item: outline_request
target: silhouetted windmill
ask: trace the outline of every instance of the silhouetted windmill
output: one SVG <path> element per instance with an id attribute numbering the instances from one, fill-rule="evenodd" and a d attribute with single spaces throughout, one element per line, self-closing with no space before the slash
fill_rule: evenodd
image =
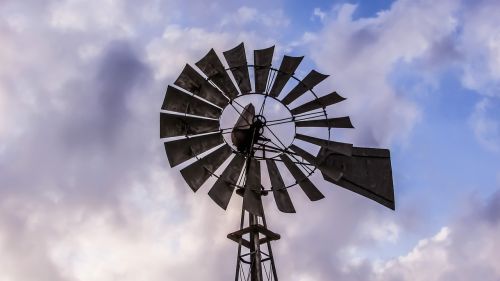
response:
<path id="1" fill-rule="evenodd" d="M 355 147 L 351 144 L 332 141 L 330 137 L 331 128 L 353 128 L 349 117 L 329 117 L 326 110 L 328 106 L 341 102 L 345 99 L 334 92 L 319 97 L 312 89 L 328 76 L 312 70 L 301 80 L 293 75 L 304 57 L 284 56 L 278 69 L 272 66 L 274 47 L 254 51 L 254 65 L 248 65 L 243 42 L 236 47 L 223 53 L 229 68 L 225 67 L 213 49 L 196 64 L 199 71 L 187 64 L 172 86 L 168 86 L 160 115 L 160 136 L 165 142 L 165 150 L 171 167 L 184 163 L 180 172 L 192 190 L 196 192 L 203 184 L 209 185 L 209 195 L 221 208 L 226 209 L 234 191 L 243 197 L 240 229 L 227 236 L 239 244 L 235 280 L 278 280 L 270 241 L 279 240 L 280 236 L 267 228 L 261 197 L 272 193 L 278 209 L 286 213 L 294 213 L 295 209 L 287 189 L 298 185 L 311 201 L 322 199 L 323 195 L 309 178 L 318 169 L 325 180 L 369 198 L 389 208 L 394 209 L 393 185 L 389 150 L 382 149 Z M 318 138 L 319 130 L 326 130 L 328 138 Z M 224 122 L 231 123 L 228 127 L 221 126 L 223 116 L 228 116 Z M 320 148 L 316 155 L 309 151 Z M 261 178 L 267 172 L 269 178 Z M 290 83 L 296 84 L 286 90 Z M 266 187 L 263 181 L 271 186 Z"/>

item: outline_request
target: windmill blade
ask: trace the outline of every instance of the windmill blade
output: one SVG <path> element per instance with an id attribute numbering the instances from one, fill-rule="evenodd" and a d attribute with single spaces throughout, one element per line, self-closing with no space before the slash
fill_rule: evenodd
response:
<path id="1" fill-rule="evenodd" d="M 207 155 L 199 160 L 194 162 L 180 171 L 182 176 L 193 191 L 196 192 L 202 185 L 218 168 L 231 154 L 232 152 L 231 148 L 226 144 L 216 150 Z"/>
<path id="2" fill-rule="evenodd" d="M 320 171 L 336 181 L 338 181 L 342 176 L 343 175 L 341 171 L 335 167 L 325 165 L 317 160 L 319 160 L 311 154 L 297 146 L 292 144 L 290 147 L 295 153 L 304 159 L 311 164 L 312 164 L 317 167 Z"/>
<path id="3" fill-rule="evenodd" d="M 243 197 L 243 208 L 252 214 L 259 216 L 263 216 L 263 208 L 261 198 L 261 193 L 262 189 L 261 182 L 260 164 L 259 160 L 251 159 L 248 163 L 248 172 L 245 184 L 245 189 Z"/>
<path id="4" fill-rule="evenodd" d="M 228 104 L 228 100 L 218 89 L 213 86 L 201 75 L 193 68 L 189 65 L 187 63 L 182 72 L 174 83 L 175 85 L 180 87 L 195 95 L 200 97 L 222 108 Z"/>
<path id="5" fill-rule="evenodd" d="M 245 162 L 245 158 L 240 154 L 236 154 L 229 164 L 222 173 L 208 193 L 208 194 L 221 208 L 226 209 L 234 190 L 242 170 Z"/>
<path id="6" fill-rule="evenodd" d="M 281 153 L 280 157 L 283 162 L 294 178 L 304 192 L 311 201 L 316 201 L 324 198 L 324 196 L 314 185 L 310 180 L 291 160 L 287 155 Z"/>
<path id="7" fill-rule="evenodd" d="M 296 212 L 292 202 L 289 194 L 286 188 L 278 168 L 274 160 L 270 159 L 266 159 L 266 164 L 271 182 L 274 198 L 278 208 L 281 212 L 288 213 L 294 213 Z"/>
<path id="8" fill-rule="evenodd" d="M 161 112 L 160 115 L 160 137 L 162 138 L 178 136 L 185 136 L 219 131 L 219 120 L 197 118 L 195 117 L 185 116 Z"/>
<path id="9" fill-rule="evenodd" d="M 274 50 L 274 46 L 264 49 L 254 50 L 254 62 L 255 84 L 255 92 L 262 93 L 266 91 L 266 87 L 273 56 Z"/>
<path id="10" fill-rule="evenodd" d="M 295 138 L 304 141 L 323 147 L 327 149 L 347 156 L 351 156 L 352 154 L 352 149 L 353 145 L 349 143 L 336 142 L 313 137 L 300 134 L 296 134 Z"/>
<path id="11" fill-rule="evenodd" d="M 224 67 L 222 63 L 213 49 L 211 49 L 206 56 L 196 63 L 196 66 L 216 85 L 229 97 L 233 99 L 238 96 L 238 92 L 235 86 L 231 80 Z"/>
<path id="12" fill-rule="evenodd" d="M 298 121 L 295 123 L 297 127 L 318 127 L 339 128 L 354 128 L 348 116 L 344 117 L 332 118 L 326 119 L 316 120 Z"/>
<path id="13" fill-rule="evenodd" d="M 269 91 L 269 95 L 273 97 L 278 97 L 284 87 L 299 65 L 303 58 L 304 57 L 294 57 L 285 55 L 281 63 L 279 70 L 276 75 L 276 77 L 270 92 Z"/>
<path id="14" fill-rule="evenodd" d="M 312 70 L 307 76 L 288 93 L 282 101 L 284 104 L 288 105 L 299 97 L 306 92 L 306 91 L 311 90 L 318 84 L 329 76 L 330 75 L 325 75 L 318 72 L 314 70 Z"/>
<path id="15" fill-rule="evenodd" d="M 216 134 L 211 134 L 181 139 L 176 140 L 169 142 L 165 142 L 164 144 L 167 156 L 171 167 L 173 167 L 198 155 L 224 142 L 223 138 L 221 133 L 214 133 Z"/>
<path id="16" fill-rule="evenodd" d="M 181 113 L 194 115 L 211 118 L 219 118 L 222 112 L 222 110 L 214 106 L 199 99 L 189 95 L 173 87 L 168 86 L 162 107 L 163 110 L 167 110 Z"/>
<path id="17" fill-rule="evenodd" d="M 239 88 L 241 93 L 247 93 L 251 91 L 251 87 L 245 50 L 243 42 L 241 44 L 230 50 L 223 52 L 223 54 L 229 66 Z"/>
<path id="18" fill-rule="evenodd" d="M 338 181 L 336 181 L 325 174 L 323 174 L 324 179 L 377 202 L 391 209 L 395 209 L 394 193 L 392 177 L 392 173 L 389 150 L 385 149 L 381 149 L 353 147 L 352 157 L 345 156 L 323 148 L 318 154 L 318 158 L 324 159 L 325 165 L 339 169 L 343 172 L 343 177 Z"/>
<path id="19" fill-rule="evenodd" d="M 337 93 L 335 92 L 329 94 L 301 105 L 291 110 L 291 113 L 295 115 L 311 111 L 317 109 L 321 108 L 325 108 L 330 105 L 331 105 L 342 101 L 346 99 L 344 98 Z"/>

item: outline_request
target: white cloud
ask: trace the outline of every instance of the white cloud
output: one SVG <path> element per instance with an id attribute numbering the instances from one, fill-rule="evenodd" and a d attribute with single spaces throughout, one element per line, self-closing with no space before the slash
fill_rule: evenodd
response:
<path id="1" fill-rule="evenodd" d="M 322 22 L 325 19 L 326 15 L 326 13 L 319 8 L 315 8 L 313 11 L 313 16 L 318 17 Z"/>
<path id="2" fill-rule="evenodd" d="M 351 19 L 357 5 L 345 4 L 332 11 L 336 16 L 326 21 L 325 27 L 308 43 L 312 58 L 321 71 L 331 74 L 330 83 L 349 100 L 341 104 L 342 113 L 350 114 L 357 129 L 354 134 L 363 133 L 356 137 L 356 141 L 367 142 L 372 145 L 377 144 L 385 145 L 394 140 L 405 140 L 422 114 L 416 103 L 405 97 L 405 93 L 397 92 L 388 80 L 399 62 L 409 62 L 422 58 L 432 45 L 454 31 L 457 22 L 452 16 L 457 7 L 456 1 L 398 1 L 392 5 L 391 9 L 372 18 Z"/>
<path id="3" fill-rule="evenodd" d="M 290 20 L 288 18 L 281 9 L 266 9 L 266 11 L 260 10 L 250 7 L 242 6 L 233 14 L 224 16 L 220 22 L 220 26 L 230 26 L 235 24 L 238 26 L 248 25 L 253 24 L 252 28 L 255 28 L 255 25 L 260 25 L 264 27 L 271 28 L 281 28 L 286 27 L 290 24 Z"/>
<path id="4" fill-rule="evenodd" d="M 500 96 L 500 32 L 498 28 L 500 25 L 500 20 L 497 16 L 500 12 L 500 7 L 497 1 L 480 1 L 469 3 L 463 7 L 462 22 L 462 30 L 459 36 L 459 46 L 460 50 L 463 55 L 463 74 L 462 81 L 465 86 L 469 88 L 477 91 L 481 94 L 489 96 Z"/>

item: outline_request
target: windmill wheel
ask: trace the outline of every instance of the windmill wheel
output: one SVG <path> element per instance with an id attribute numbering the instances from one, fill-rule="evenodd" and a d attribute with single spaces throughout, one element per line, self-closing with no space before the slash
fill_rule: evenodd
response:
<path id="1" fill-rule="evenodd" d="M 168 86 L 160 115 L 160 137 L 165 139 L 165 150 L 171 167 L 192 160 L 180 172 L 187 183 L 195 193 L 211 176 L 216 179 L 207 194 L 221 207 L 226 209 L 234 191 L 243 196 L 243 208 L 254 215 L 263 216 L 261 196 L 272 193 L 278 208 L 281 212 L 294 213 L 295 209 L 287 189 L 298 185 L 310 200 L 315 201 L 325 197 L 309 178 L 317 169 L 321 172 L 324 179 L 376 201 L 394 210 L 394 199 L 389 154 L 387 149 L 359 148 L 347 143 L 336 142 L 330 139 L 330 129 L 335 128 L 353 128 L 349 117 L 329 117 L 325 109 L 346 99 L 334 92 L 319 97 L 312 89 L 329 76 L 312 70 L 302 80 L 293 75 L 304 57 L 284 56 L 278 69 L 272 66 L 274 47 L 254 51 L 254 64 L 248 64 L 243 42 L 236 47 L 223 53 L 228 66 L 227 69 L 212 48 L 208 54 L 195 64 L 199 71 L 187 64 L 172 86 Z M 267 187 L 262 182 L 261 165 L 266 165 L 268 174 Z M 313 155 L 306 147 L 317 146 L 321 149 L 317 155 Z M 326 138 L 319 138 L 315 133 L 321 129 L 326 130 Z M 227 166 L 220 173 L 216 171 L 227 161 Z M 354 173 L 362 168 L 365 173 Z"/>

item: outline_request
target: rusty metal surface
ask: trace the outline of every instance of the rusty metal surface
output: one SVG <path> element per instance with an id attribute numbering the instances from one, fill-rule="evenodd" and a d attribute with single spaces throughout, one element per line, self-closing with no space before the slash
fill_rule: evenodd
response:
<path id="1" fill-rule="evenodd" d="M 173 167 L 198 155 L 218 145 L 224 143 L 223 138 L 221 133 L 211 134 L 198 136 L 182 139 L 175 140 L 170 142 L 165 142 L 164 144 L 167 156 L 171 167 Z"/>
<path id="2" fill-rule="evenodd" d="M 371 199 L 391 209 L 395 209 L 394 193 L 390 157 L 390 152 L 386 149 L 381 149 L 353 147 L 352 157 L 350 157 L 333 152 L 323 148 L 319 151 L 318 158 L 324 159 L 324 164 L 339 169 L 343 172 L 343 177 L 338 181 L 336 181 L 325 174 L 323 174 L 324 179 L 349 190 Z"/>
<path id="3" fill-rule="evenodd" d="M 308 75 L 298 84 L 283 98 L 282 102 L 287 105 L 288 105 L 299 97 L 306 92 L 306 91 L 311 90 L 318 84 L 329 76 L 330 75 L 325 75 L 318 72 L 314 70 L 311 70 Z"/>
<path id="4" fill-rule="evenodd" d="M 354 128 L 348 116 L 344 117 L 341 117 L 325 119 L 316 120 L 298 121 L 295 123 L 297 127 L 318 127 L 339 128 Z"/>
<path id="5" fill-rule="evenodd" d="M 277 206 L 280 211 L 286 213 L 294 213 L 296 212 L 287 189 L 286 188 L 278 168 L 274 160 L 270 159 L 266 159 L 266 164 L 268 171 L 272 187 L 274 198 Z"/>
<path id="6" fill-rule="evenodd" d="M 219 130 L 219 121 L 217 120 L 205 119 L 193 117 L 179 115 L 161 112 L 160 115 L 160 137 L 162 138 L 178 136 L 194 135 L 196 134 L 214 132 Z"/>
<path id="7" fill-rule="evenodd" d="M 174 83 L 175 85 L 188 91 L 220 107 L 225 107 L 228 103 L 228 99 L 217 89 L 213 86 L 200 74 L 194 69 L 190 65 L 186 64 L 186 65 L 181 73 Z"/>
<path id="8" fill-rule="evenodd" d="M 216 150 L 207 155 L 199 160 L 194 162 L 180 171 L 181 174 L 187 183 L 195 193 L 201 186 L 217 169 L 231 154 L 232 152 L 231 148 L 226 144 Z"/>
<path id="9" fill-rule="evenodd" d="M 247 62 L 245 48 L 242 42 L 241 44 L 230 50 L 223 52 L 225 58 L 239 88 L 241 93 L 247 93 L 251 91 L 251 88 Z"/>
<path id="10" fill-rule="evenodd" d="M 243 199 L 243 208 L 253 215 L 262 216 L 263 214 L 263 210 L 261 198 L 261 192 L 262 188 L 261 181 L 261 177 L 260 162 L 255 159 L 251 159 L 248 163 L 249 166 L 247 170 L 248 172 L 245 184 L 245 189 Z"/>
<path id="11" fill-rule="evenodd" d="M 306 195 L 311 201 L 316 201 L 324 198 L 324 196 L 314 185 L 309 179 L 292 161 L 287 155 L 281 153 L 280 157 L 283 162 L 294 178 Z"/>
<path id="12" fill-rule="evenodd" d="M 254 62 L 255 84 L 255 92 L 259 92 L 261 93 L 265 92 L 273 56 L 274 50 L 274 46 L 264 49 L 254 50 Z"/>
<path id="13" fill-rule="evenodd" d="M 347 156 L 351 156 L 352 154 L 352 149 L 353 145 L 349 143 L 345 143 L 333 141 L 326 140 L 300 134 L 296 134 L 295 138 L 304 141 L 323 147 L 327 149 Z"/>
<path id="14" fill-rule="evenodd" d="M 316 157 L 301 148 L 297 146 L 292 144 L 290 147 L 291 151 L 292 150 L 298 155 L 311 164 L 312 164 L 318 168 L 322 173 L 335 180 L 338 181 L 343 175 L 340 169 L 337 168 L 330 165 L 324 165 L 326 164 L 322 161 L 318 161 L 319 158 Z"/>
<path id="15" fill-rule="evenodd" d="M 329 94 L 319 98 L 303 104 L 291 110 L 291 113 L 295 115 L 321 108 L 324 108 L 328 106 L 342 101 L 346 99 L 344 98 L 337 93 L 333 92 Z"/>
<path id="16" fill-rule="evenodd" d="M 230 98 L 234 98 L 238 96 L 238 92 L 235 86 L 231 80 L 222 63 L 213 49 L 211 49 L 206 56 L 196 63 L 196 66 L 218 87 Z"/>
<path id="17" fill-rule="evenodd" d="M 189 95 L 173 87 L 168 86 L 162 107 L 163 111 L 164 110 L 200 116 L 217 119 L 221 115 L 222 111 L 221 109 L 192 96 Z"/>
<path id="18" fill-rule="evenodd" d="M 304 57 L 294 57 L 285 55 L 282 61 L 278 72 L 276 73 L 276 77 L 269 93 L 270 96 L 274 97 L 278 97 L 284 87 L 299 65 L 303 58 Z"/>
<path id="19" fill-rule="evenodd" d="M 226 209 L 232 195 L 245 162 L 245 158 L 240 154 L 236 154 L 224 171 L 222 173 L 208 193 L 208 194 L 221 208 Z"/>

